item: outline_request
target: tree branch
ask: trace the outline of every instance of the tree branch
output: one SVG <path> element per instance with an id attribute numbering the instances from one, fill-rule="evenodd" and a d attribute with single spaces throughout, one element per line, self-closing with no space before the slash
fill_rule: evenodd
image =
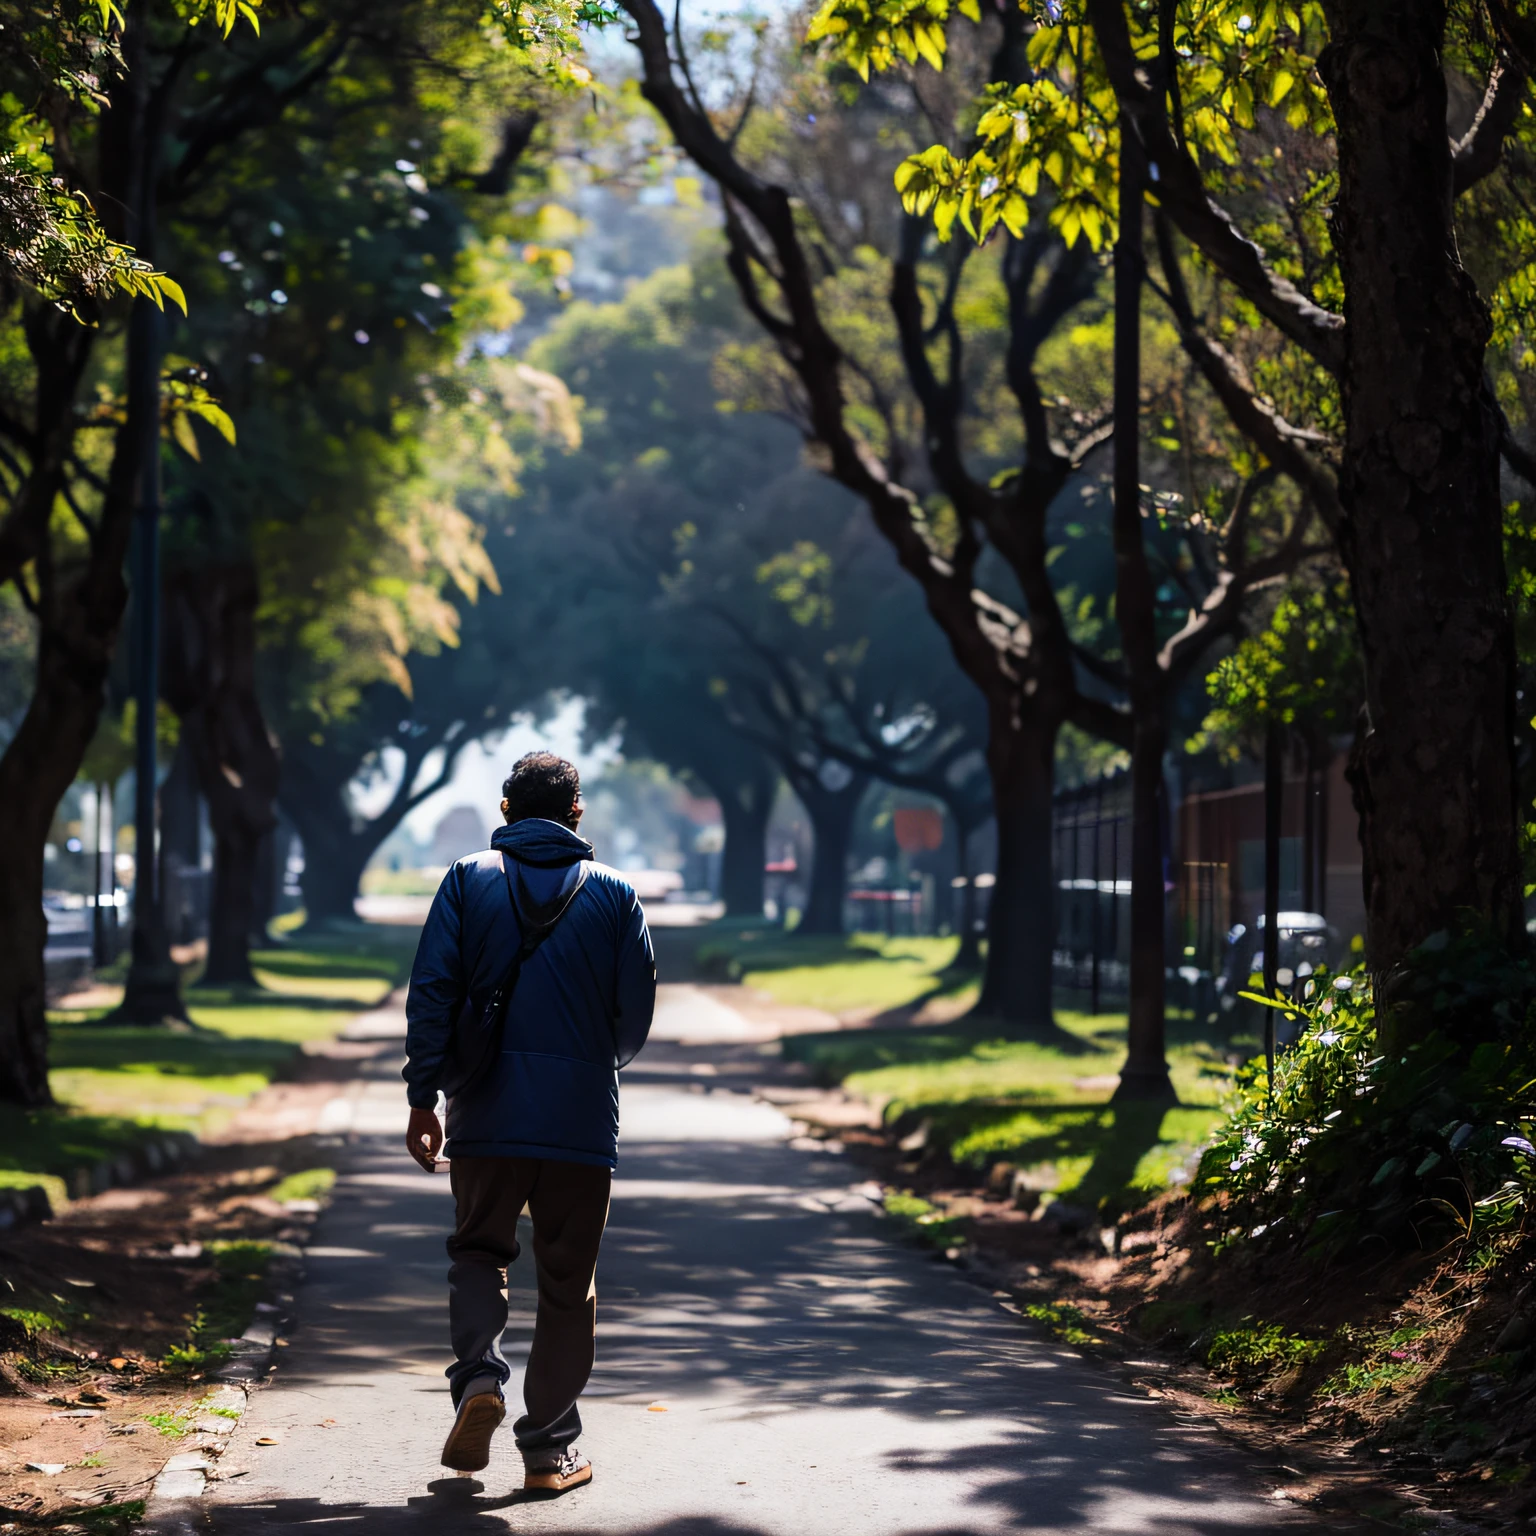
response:
<path id="1" fill-rule="evenodd" d="M 1137 132 L 1145 149 L 1159 202 L 1182 231 L 1205 255 L 1281 332 L 1338 376 L 1343 366 L 1343 317 L 1320 307 L 1272 269 L 1262 251 L 1207 194 L 1197 163 L 1176 142 L 1167 117 L 1166 100 L 1150 85 L 1132 43 L 1123 0 L 1086 0 L 1086 10 L 1122 113 L 1121 130 Z"/>
<path id="2" fill-rule="evenodd" d="M 467 184 L 469 191 L 488 196 L 505 196 L 509 191 L 519 162 L 541 121 L 541 114 L 536 110 L 510 112 L 503 120 L 501 140 L 496 153 L 486 170 L 468 178 Z"/>
<path id="3" fill-rule="evenodd" d="M 1536 454 L 1519 443 L 1507 418 L 1501 408 L 1500 413 L 1501 430 L 1500 451 L 1505 461 L 1513 471 L 1536 489 Z"/>
<path id="4" fill-rule="evenodd" d="M 1527 95 L 1527 76 L 1502 57 L 1492 69 L 1482 102 L 1466 134 L 1452 145 L 1453 191 L 1458 196 L 1494 172 L 1501 162 L 1505 142 L 1517 124 Z"/>
<path id="5" fill-rule="evenodd" d="M 1167 288 L 1155 288 L 1173 313 L 1183 347 L 1223 405 L 1234 425 L 1295 481 L 1309 499 L 1331 533 L 1336 535 L 1343 514 L 1332 471 L 1310 451 L 1328 444 L 1324 435 L 1291 425 L 1270 404 L 1259 397 L 1240 362 L 1199 328 L 1182 274 L 1169 220 L 1160 209 L 1154 221 L 1159 257 Z"/>

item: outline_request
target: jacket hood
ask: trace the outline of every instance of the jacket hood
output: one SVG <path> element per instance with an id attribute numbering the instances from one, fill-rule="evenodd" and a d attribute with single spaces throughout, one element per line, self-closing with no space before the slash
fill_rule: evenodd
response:
<path id="1" fill-rule="evenodd" d="M 535 818 L 525 818 L 515 823 L 495 828 L 490 845 L 495 851 L 507 854 L 521 863 L 538 868 L 562 868 L 594 857 L 594 847 L 574 831 L 557 822 Z"/>

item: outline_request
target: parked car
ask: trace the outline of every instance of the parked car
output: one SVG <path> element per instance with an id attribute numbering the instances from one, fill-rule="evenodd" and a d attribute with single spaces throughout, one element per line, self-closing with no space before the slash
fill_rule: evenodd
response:
<path id="1" fill-rule="evenodd" d="M 1260 989 L 1250 985 L 1250 978 L 1262 974 L 1266 917 L 1261 913 L 1252 928 L 1239 922 L 1227 934 L 1222 972 L 1216 982 L 1219 1009 L 1228 1022 L 1229 1033 L 1264 1033 L 1264 1007 L 1241 997 L 1241 992 Z M 1282 910 L 1276 915 L 1279 939 L 1276 978 L 1279 989 L 1287 993 L 1315 972 L 1331 966 L 1338 936 L 1320 913 Z M 1294 1042 L 1300 1027 L 1300 1015 L 1292 1020 L 1276 1017 L 1276 1042 L 1284 1046 Z"/>

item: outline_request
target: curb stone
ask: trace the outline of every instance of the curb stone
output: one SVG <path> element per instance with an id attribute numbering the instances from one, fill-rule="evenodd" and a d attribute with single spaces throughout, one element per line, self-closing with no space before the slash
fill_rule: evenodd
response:
<path id="1" fill-rule="evenodd" d="M 253 1390 L 262 1382 L 274 1360 L 279 1330 L 285 1320 L 284 1308 L 261 1302 L 256 1315 L 238 1340 L 233 1341 L 231 1359 L 215 1374 L 216 1388 L 203 1401 L 204 1411 L 193 1424 L 194 1440 L 191 1449 L 170 1457 L 154 1481 L 139 1529 L 157 1536 L 191 1536 L 206 1529 L 202 1500 L 230 1437 L 242 1421 Z M 281 1255 L 267 1275 L 277 1293 L 291 1292 L 302 1269 L 296 1250 Z"/>
<path id="2" fill-rule="evenodd" d="M 194 1161 L 203 1147 L 190 1133 L 172 1133 L 145 1143 L 133 1151 L 73 1169 L 63 1178 L 71 1200 L 83 1199 L 115 1187 L 131 1187 L 161 1174 L 177 1171 Z M 51 1220 L 55 1213 L 45 1187 L 38 1185 L 0 1189 L 0 1233 L 31 1223 Z"/>
<path id="3" fill-rule="evenodd" d="M 220 1385 L 203 1400 L 205 1411 L 192 1426 L 198 1437 L 191 1449 L 171 1456 L 156 1477 L 146 1505 L 142 1528 L 159 1536 L 179 1536 L 197 1529 L 202 1523 L 198 1504 L 207 1488 L 208 1479 L 231 1434 L 243 1416 L 248 1400 L 248 1387 L 227 1382 Z M 232 1412 L 236 1417 L 223 1416 Z"/>

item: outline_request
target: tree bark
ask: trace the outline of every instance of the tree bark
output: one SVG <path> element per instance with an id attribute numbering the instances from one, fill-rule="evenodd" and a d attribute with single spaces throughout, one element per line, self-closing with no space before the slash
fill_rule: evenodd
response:
<path id="1" fill-rule="evenodd" d="M 197 767 L 198 781 L 207 804 L 215 841 L 214 879 L 209 919 L 209 952 L 203 980 L 216 985 L 255 985 L 248 954 L 256 899 L 255 885 L 258 845 L 275 825 L 280 761 L 259 705 L 256 688 L 256 618 L 258 588 L 254 563 L 245 560 L 183 567 L 166 581 L 165 694 L 182 719 L 183 738 Z"/>
<path id="2" fill-rule="evenodd" d="M 1346 425 L 1340 488 L 1344 514 L 1340 537 L 1352 582 L 1364 653 L 1368 726 L 1351 759 L 1350 776 L 1361 818 L 1368 963 L 1389 1006 L 1405 959 L 1432 933 L 1477 922 L 1501 945 L 1523 945 L 1514 748 L 1514 644 L 1503 557 L 1499 479 L 1500 416 L 1483 370 L 1490 318 L 1457 254 L 1443 58 L 1445 6 L 1437 0 L 1405 0 L 1391 7 L 1359 0 L 1334 0 L 1328 7 L 1331 41 L 1319 62 L 1336 117 L 1339 177 L 1332 230 L 1346 293 L 1342 387 Z M 1383 1019 L 1388 1043 L 1403 1044 L 1430 1026 L 1388 1006 Z"/>
<path id="3" fill-rule="evenodd" d="M 231 818 L 228 826 L 215 831 L 213 888 L 209 916 L 208 955 L 203 977 L 204 984 L 250 986 L 258 985 L 249 959 L 256 897 L 255 886 L 260 838 L 241 818 Z"/>
<path id="4" fill-rule="evenodd" d="M 956 807 L 950 804 L 947 808 L 955 832 L 957 853 L 956 866 L 957 876 L 963 883 L 959 888 L 959 910 L 956 922 L 960 943 L 950 968 L 959 971 L 975 971 L 981 969 L 983 960 L 976 918 L 976 890 L 969 848 L 971 834 L 978 829 L 957 813 Z"/>
<path id="5" fill-rule="evenodd" d="M 871 782 L 867 775 L 852 774 L 848 783 L 837 790 L 828 789 L 814 776 L 799 775 L 792 783 L 812 822 L 814 845 L 806 908 L 797 930 L 804 934 L 839 935 L 845 933 L 844 910 L 847 881 L 847 864 L 855 815 Z"/>
<path id="6" fill-rule="evenodd" d="M 0 1102 L 31 1106 L 53 1103 L 48 1080 L 48 1040 L 45 1007 L 45 951 L 48 929 L 42 903 L 42 847 L 47 827 L 39 834 L 30 818 L 21 820 L 14 805 L 8 818 L 14 845 L 0 864 Z"/>
<path id="7" fill-rule="evenodd" d="M 189 733 L 181 731 L 170 767 L 157 790 L 160 835 L 158 851 L 160 896 L 163 922 L 168 943 L 182 945 L 191 943 L 197 936 L 191 924 L 184 921 L 180 902 L 184 871 L 200 869 L 201 845 L 199 773 Z"/>
<path id="8" fill-rule="evenodd" d="M 277 914 L 280 874 L 277 866 L 278 854 L 278 829 L 275 823 L 273 828 L 261 836 L 256 849 L 249 942 L 252 947 L 264 946 L 270 941 L 269 926 Z"/>
<path id="9" fill-rule="evenodd" d="M 100 716 L 118 619 L 127 600 L 122 568 L 129 518 L 126 514 L 109 523 L 104 517 L 88 567 L 49 595 L 40 627 L 33 697 L 21 724 L 0 759 L 0 804 L 6 807 L 7 845 L 0 867 L 0 1100 L 29 1105 L 48 1104 L 45 952 L 47 929 L 42 906 L 45 844 L 55 808 L 79 770 Z M 120 488 L 124 477 L 131 486 L 134 453 L 120 441 L 111 477 Z M 130 441 L 138 423 L 131 418 L 122 435 Z"/>
<path id="10" fill-rule="evenodd" d="M 764 860 L 766 830 L 777 782 L 766 777 L 727 788 L 719 797 L 724 820 L 725 838 L 721 871 L 721 893 L 727 917 L 761 917 L 764 909 Z"/>
<path id="11" fill-rule="evenodd" d="M 350 828 L 350 816 L 337 795 L 335 804 L 301 805 L 286 799 L 284 807 L 296 826 L 303 846 L 304 867 L 301 879 L 305 914 L 304 929 L 314 929 L 357 922 L 355 904 L 361 875 L 377 845 L 388 835 L 388 829 L 375 838 L 359 838 Z"/>
<path id="12" fill-rule="evenodd" d="M 1005 1023 L 1010 1034 L 1050 1036 L 1057 1032 L 1053 1012 L 1054 874 L 1052 855 L 1052 804 L 1055 739 L 1059 728 L 1022 715 L 1020 701 L 1012 695 L 992 700 L 988 758 L 997 828 L 998 858 L 988 915 L 988 952 L 976 1014 Z"/>
<path id="13" fill-rule="evenodd" d="M 38 647 L 32 697 L 23 720 L 0 758 L 0 803 L 6 810 L 7 840 L 0 876 L 0 1101 L 32 1105 L 52 1102 L 48 1084 L 45 951 L 47 930 L 42 908 L 44 849 L 55 808 L 80 769 L 103 705 L 107 674 L 127 596 L 124 569 L 145 413 L 158 403 L 130 388 L 126 420 L 117 433 L 102 509 L 84 561 L 59 571 L 46 533 L 35 549 L 34 569 L 38 592 Z M 56 432 L 57 422 L 44 420 L 45 410 L 72 416 L 74 392 L 89 348 L 66 345 L 51 351 L 47 325 L 28 326 L 28 338 L 38 370 L 36 405 L 40 437 Z M 28 487 L 52 506 L 63 477 L 62 457 L 43 459 L 30 476 Z"/>

